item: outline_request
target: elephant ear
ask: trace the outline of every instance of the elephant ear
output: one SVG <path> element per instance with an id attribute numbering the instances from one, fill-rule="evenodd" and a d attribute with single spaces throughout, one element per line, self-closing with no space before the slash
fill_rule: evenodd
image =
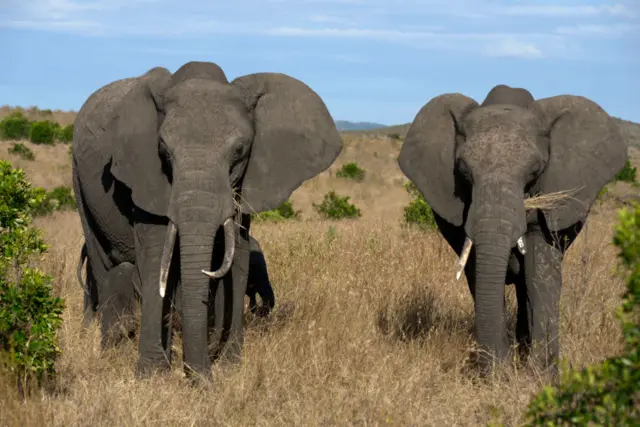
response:
<path id="1" fill-rule="evenodd" d="M 253 116 L 254 126 L 254 138 L 249 159 L 242 183 L 242 211 L 247 212 L 261 212 L 279 207 L 304 181 L 317 175 L 328 168 L 339 154 L 342 148 L 342 142 L 331 115 L 319 95 L 301 81 L 281 73 L 256 73 L 237 78 L 231 83 L 242 91 L 245 97 L 245 102 Z"/>
<path id="2" fill-rule="evenodd" d="M 104 144 L 111 147 L 112 153 L 111 173 L 131 190 L 134 203 L 143 210 L 155 215 L 166 216 L 170 197 L 170 184 L 163 170 L 158 148 L 158 129 L 163 117 L 162 95 L 170 83 L 171 74 L 165 68 L 157 67 L 140 77 L 138 82 L 123 98 L 104 135 L 107 139 Z"/>
<path id="3" fill-rule="evenodd" d="M 600 190 L 623 168 L 627 159 L 627 148 L 617 124 L 598 104 L 581 96 L 561 95 L 537 100 L 535 103 L 547 117 L 550 140 L 548 165 L 538 180 L 538 190 L 544 194 L 562 191 L 569 191 L 571 197 L 553 208 L 543 211 L 549 230 L 559 231 L 585 219 Z"/>
<path id="4" fill-rule="evenodd" d="M 463 116 L 478 105 L 476 101 L 461 94 L 453 93 L 438 96 L 432 99 L 421 108 L 411 125 L 403 143 L 398 159 L 399 167 L 403 172 L 417 187 L 433 210 L 448 222 L 456 226 L 462 225 L 465 204 L 460 195 L 456 193 L 455 154 L 457 131 L 456 122 L 460 121 Z"/>

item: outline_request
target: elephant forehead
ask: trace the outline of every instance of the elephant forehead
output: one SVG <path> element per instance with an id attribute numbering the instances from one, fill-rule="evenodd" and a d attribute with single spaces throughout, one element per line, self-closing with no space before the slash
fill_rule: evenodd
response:
<path id="1" fill-rule="evenodd" d="M 240 105 L 232 102 L 213 102 L 201 108 L 180 108 L 174 105 L 168 109 L 160 131 L 161 136 L 167 143 L 171 143 L 174 138 L 183 137 L 195 141 L 199 139 L 233 141 L 239 138 L 245 138 L 249 139 L 253 137 L 253 129 L 249 117 Z"/>

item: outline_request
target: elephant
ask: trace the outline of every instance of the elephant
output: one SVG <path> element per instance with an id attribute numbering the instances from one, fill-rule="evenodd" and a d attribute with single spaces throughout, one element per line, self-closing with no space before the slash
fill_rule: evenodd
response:
<path id="1" fill-rule="evenodd" d="M 475 321 L 475 337 L 479 348 L 477 366 L 482 374 L 492 373 L 495 365 L 513 355 L 513 348 L 509 346 L 504 313 L 505 307 L 504 284 L 514 284 L 517 298 L 516 338 L 519 350 L 535 364 L 557 375 L 559 352 L 559 303 L 562 281 L 561 264 L 566 251 L 581 231 L 599 191 L 623 168 L 627 158 L 627 148 L 616 123 L 601 106 L 583 96 L 561 95 L 535 100 L 528 90 L 501 84 L 492 88 L 480 106 L 474 99 L 459 93 L 447 93 L 434 97 L 421 108 L 411 124 L 397 160 L 402 171 L 416 186 L 432 209 L 439 232 L 459 257 L 456 278 L 464 271 L 474 301 Z M 525 209 L 526 198 L 554 193 L 560 201 L 556 205 Z"/>
<path id="2" fill-rule="evenodd" d="M 285 74 L 267 72 L 244 75 L 229 82 L 223 70 L 213 62 L 190 61 L 171 74 L 165 67 L 155 67 L 140 76 L 117 80 L 94 91 L 81 106 L 75 121 L 72 149 L 73 186 L 101 314 L 102 348 L 108 348 L 117 342 L 122 325 L 127 326 L 132 310 L 132 281 L 139 270 L 141 301 L 141 319 L 136 377 L 142 378 L 170 366 L 170 312 L 179 282 L 182 312 L 183 360 L 185 374 L 191 378 L 211 379 L 211 358 L 240 362 L 244 338 L 243 311 L 248 275 L 251 214 L 279 207 L 302 183 L 329 168 L 342 149 L 342 141 L 331 116 L 321 97 L 303 82 Z"/>
<path id="3" fill-rule="evenodd" d="M 261 317 L 267 317 L 275 305 L 275 297 L 269 277 L 265 259 L 261 247 L 254 237 L 250 236 L 249 268 L 246 293 L 249 298 L 249 310 L 255 315 Z M 95 282 L 91 274 L 91 266 L 87 259 L 88 253 L 86 242 L 82 246 L 76 273 L 78 282 L 84 293 L 83 314 L 82 324 L 84 328 L 88 327 L 95 317 L 99 304 Z M 133 293 L 128 293 L 137 299 L 141 298 L 139 273 L 136 269 L 131 284 L 121 284 L 125 286 L 133 286 Z M 181 314 L 180 293 L 180 288 L 178 285 L 176 291 L 175 310 Z M 86 262 L 87 283 L 82 278 L 82 269 Z M 256 295 L 260 296 L 262 304 L 258 305 Z M 133 301 L 127 301 L 126 307 L 133 306 Z M 122 312 L 124 307 L 120 307 L 118 311 Z"/>

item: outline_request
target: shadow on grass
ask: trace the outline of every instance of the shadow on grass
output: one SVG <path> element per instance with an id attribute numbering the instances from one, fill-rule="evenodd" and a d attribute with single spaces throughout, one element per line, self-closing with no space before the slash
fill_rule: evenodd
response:
<path id="1" fill-rule="evenodd" d="M 473 333 L 473 317 L 457 309 L 451 309 L 446 302 L 439 299 L 434 292 L 426 288 L 424 292 L 405 295 L 398 300 L 385 304 L 379 311 L 377 325 L 382 333 L 404 342 L 425 339 L 433 332 L 469 335 Z"/>

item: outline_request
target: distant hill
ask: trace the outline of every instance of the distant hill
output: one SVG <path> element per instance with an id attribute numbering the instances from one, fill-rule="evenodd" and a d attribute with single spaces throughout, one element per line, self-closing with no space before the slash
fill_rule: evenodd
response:
<path id="1" fill-rule="evenodd" d="M 335 122 L 336 126 L 339 131 L 360 131 L 376 129 L 383 128 L 387 126 L 382 124 L 369 122 L 354 122 L 343 120 L 336 120 Z"/>

